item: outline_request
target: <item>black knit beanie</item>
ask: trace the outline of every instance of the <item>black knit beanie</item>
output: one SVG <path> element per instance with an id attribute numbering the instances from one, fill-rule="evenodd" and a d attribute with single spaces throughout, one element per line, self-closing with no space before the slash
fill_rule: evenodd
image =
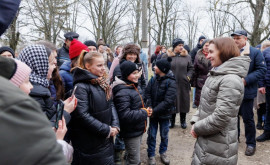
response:
<path id="1" fill-rule="evenodd" d="M 9 47 L 5 46 L 1 47 L 0 48 L 0 54 L 1 54 L 6 51 L 10 52 L 12 54 L 13 58 L 15 58 L 15 54 L 14 50 Z"/>
<path id="2" fill-rule="evenodd" d="M 0 56 L 0 76 L 4 77 L 5 78 L 9 79 L 13 76 L 16 71 L 17 67 L 16 62 L 15 63 L 14 59 L 4 57 Z"/>
<path id="3" fill-rule="evenodd" d="M 130 61 L 124 61 L 120 64 L 121 76 L 122 74 L 122 79 L 127 80 L 127 78 L 130 74 L 136 70 L 139 70 L 138 66 L 136 66 L 138 65 Z"/>
<path id="4" fill-rule="evenodd" d="M 168 73 L 171 68 L 171 64 L 172 58 L 170 57 L 166 58 L 164 58 L 157 61 L 156 64 L 156 65 L 159 69 L 161 71 L 166 74 Z"/>
<path id="5" fill-rule="evenodd" d="M 173 45 L 173 49 L 180 44 L 184 44 L 184 41 L 182 39 L 178 38 L 176 38 L 175 40 L 174 38 L 172 45 Z"/>
<path id="6" fill-rule="evenodd" d="M 97 48 L 97 46 L 96 42 L 95 42 L 91 40 L 88 40 L 83 43 L 87 46 L 93 46 Z"/>

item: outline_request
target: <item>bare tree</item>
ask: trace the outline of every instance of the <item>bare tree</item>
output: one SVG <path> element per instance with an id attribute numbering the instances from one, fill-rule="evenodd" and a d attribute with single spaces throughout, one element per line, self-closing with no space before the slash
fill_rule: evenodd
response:
<path id="1" fill-rule="evenodd" d="M 221 10 L 225 11 L 229 11 L 231 7 L 231 6 L 228 2 L 226 6 L 224 3 L 224 1 L 218 0 L 209 0 L 208 3 L 209 4 L 209 8 L 207 8 L 207 12 L 209 16 L 211 24 L 211 27 L 213 31 L 213 38 L 215 38 L 223 35 L 224 34 L 229 32 L 233 30 L 228 26 L 232 23 L 231 22 L 229 14 L 225 12 L 221 12 Z"/>
<path id="2" fill-rule="evenodd" d="M 182 18 L 183 16 L 184 20 L 181 25 L 182 28 L 185 33 L 187 40 L 187 44 L 191 49 L 194 45 L 196 40 L 193 40 L 196 38 L 199 26 L 199 25 L 201 18 L 200 13 L 196 12 L 198 11 L 198 9 L 193 7 L 189 5 L 184 5 L 183 7 Z"/>
<path id="3" fill-rule="evenodd" d="M 231 6 L 230 10 L 220 10 L 228 14 L 238 22 L 241 28 L 245 30 L 250 36 L 250 41 L 251 45 L 256 45 L 260 43 L 269 37 L 270 35 L 269 26 L 270 28 L 270 14 L 269 1 L 267 0 L 244 0 L 240 1 L 234 0 L 229 0 L 226 5 L 229 5 L 234 7 L 232 8 Z"/>
<path id="4" fill-rule="evenodd" d="M 33 31 L 39 33 L 37 34 L 42 34 L 35 37 L 39 40 L 42 36 L 46 40 L 56 43 L 59 33 L 64 29 L 64 25 L 66 21 L 70 14 L 66 9 L 70 6 L 69 0 L 27 0 L 27 5 L 31 21 L 28 23 L 33 26 Z"/>
<path id="5" fill-rule="evenodd" d="M 86 14 L 90 19 L 93 26 L 93 28 L 85 27 L 84 28 L 88 30 L 90 33 L 94 35 L 96 40 L 103 38 L 106 43 L 112 45 L 114 45 L 127 37 L 127 36 L 123 34 L 127 31 L 127 28 L 123 28 L 128 24 L 122 24 L 124 23 L 120 21 L 126 14 L 128 12 L 129 0 L 106 0 L 102 1 L 98 0 L 88 0 L 87 2 L 83 1 L 82 4 L 84 6 L 87 13 Z"/>
<path id="6" fill-rule="evenodd" d="M 150 6 L 149 10 L 153 11 L 153 16 L 150 21 L 154 21 L 155 18 L 155 23 L 153 24 L 152 22 L 152 29 L 154 32 L 156 37 L 153 37 L 153 38 L 156 42 L 159 45 L 163 45 L 166 43 L 167 39 L 167 32 L 168 24 L 173 21 L 178 18 L 176 18 L 174 17 L 176 13 L 178 13 L 180 9 L 179 4 L 180 4 L 180 0 L 153 0 Z"/>

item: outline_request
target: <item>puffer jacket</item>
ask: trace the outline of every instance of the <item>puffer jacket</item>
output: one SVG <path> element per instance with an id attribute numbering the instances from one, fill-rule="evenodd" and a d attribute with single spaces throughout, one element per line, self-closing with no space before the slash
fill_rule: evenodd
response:
<path id="1" fill-rule="evenodd" d="M 35 100 L 39 103 L 43 111 L 46 115 L 47 117 L 51 122 L 52 126 L 54 126 L 55 121 L 56 117 L 56 106 L 54 105 L 54 101 L 51 97 L 51 94 L 49 89 L 41 85 L 34 83 L 32 83 L 33 87 L 29 95 Z M 66 121 L 66 124 L 68 124 L 71 118 L 70 114 L 68 112 L 64 111 L 63 110 L 63 114 Z"/>
<path id="2" fill-rule="evenodd" d="M 74 86 L 77 86 L 77 91 L 76 89 L 75 95 L 78 100 L 77 106 L 74 112 L 71 114 L 72 118 L 69 127 L 72 144 L 74 148 L 74 153 L 73 164 L 86 164 L 105 165 L 109 165 L 114 163 L 113 156 L 113 139 L 110 135 L 110 126 L 119 128 L 119 123 L 116 110 L 112 108 L 111 100 L 107 101 L 105 92 L 98 84 L 94 85 L 89 82 L 93 79 L 99 78 L 88 71 L 80 68 L 76 68 L 72 71 L 74 79 Z"/>
<path id="3" fill-rule="evenodd" d="M 270 87 L 270 48 L 266 48 L 268 49 L 265 49 L 262 53 L 265 59 L 266 64 L 267 68 L 266 74 L 260 79 L 258 83 L 259 87 Z"/>
<path id="4" fill-rule="evenodd" d="M 147 120 L 147 112 L 142 108 L 144 108 L 144 104 L 141 96 L 135 85 L 124 81 L 119 79 L 116 76 L 116 80 L 114 81 L 112 86 L 113 90 L 113 98 L 114 104 L 118 113 L 118 115 L 120 123 L 120 129 L 121 127 L 120 136 L 123 138 L 128 138 L 137 137 L 141 135 L 145 132 L 146 128 Z"/>
<path id="5" fill-rule="evenodd" d="M 201 93 L 201 101 L 196 114 L 192 117 L 191 122 L 194 126 L 194 130 L 198 137 L 195 144 L 192 162 L 192 165 L 210 164 L 221 165 L 236 165 L 238 158 L 238 140 L 237 119 L 239 108 L 242 102 L 244 95 L 244 85 L 242 80 L 247 74 L 249 68 L 250 58 L 247 56 L 238 56 L 230 59 L 218 67 L 217 70 L 213 69 L 210 72 Z"/>
<path id="6" fill-rule="evenodd" d="M 152 113 L 153 118 L 164 119 L 168 119 L 171 117 L 172 111 L 171 113 L 172 107 L 175 103 L 176 95 L 176 81 L 172 71 L 169 71 L 165 76 L 161 77 L 158 74 L 154 77 L 152 77 L 148 84 L 145 93 L 146 104 L 147 108 L 148 106 L 153 108 L 153 115 Z"/>
<path id="7" fill-rule="evenodd" d="M 70 71 L 71 69 L 71 61 L 68 61 L 64 62 L 61 66 L 59 70 L 60 70 L 59 73 L 64 84 L 65 92 L 66 93 L 73 89 L 73 77 Z"/>
<path id="8" fill-rule="evenodd" d="M 139 79 L 138 84 L 138 89 L 141 95 L 143 96 L 146 86 L 146 84 L 144 72 L 143 73 Z M 120 64 L 118 64 L 115 68 L 113 72 L 113 81 L 115 81 L 115 77 L 118 77 L 120 80 L 122 76 L 121 73 Z"/>

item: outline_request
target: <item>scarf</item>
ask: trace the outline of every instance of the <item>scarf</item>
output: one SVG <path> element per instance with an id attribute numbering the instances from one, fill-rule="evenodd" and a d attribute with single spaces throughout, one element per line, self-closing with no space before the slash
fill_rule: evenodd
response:
<path id="1" fill-rule="evenodd" d="M 102 76 L 104 77 L 99 77 L 95 79 L 91 79 L 90 82 L 90 83 L 94 85 L 98 85 L 105 91 L 107 102 L 110 98 L 110 87 L 108 82 L 106 76 Z"/>
<path id="2" fill-rule="evenodd" d="M 205 56 L 206 58 L 209 52 L 205 52 L 203 49 L 202 52 Z"/>
<path id="3" fill-rule="evenodd" d="M 47 52 L 45 46 L 41 45 L 31 45 L 26 47 L 21 51 L 21 52 L 18 58 L 19 60 L 23 62 L 27 65 L 32 69 L 32 71 L 30 75 L 30 82 L 32 83 L 36 83 L 45 87 L 49 87 L 49 80 L 48 82 L 47 77 L 49 66 L 49 61 Z"/>

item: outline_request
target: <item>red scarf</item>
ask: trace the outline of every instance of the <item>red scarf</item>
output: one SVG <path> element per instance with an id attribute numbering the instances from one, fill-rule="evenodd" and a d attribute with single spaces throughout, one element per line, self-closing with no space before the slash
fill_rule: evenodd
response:
<path id="1" fill-rule="evenodd" d="M 209 52 L 205 52 L 203 49 L 202 52 L 205 56 L 206 58 Z"/>

